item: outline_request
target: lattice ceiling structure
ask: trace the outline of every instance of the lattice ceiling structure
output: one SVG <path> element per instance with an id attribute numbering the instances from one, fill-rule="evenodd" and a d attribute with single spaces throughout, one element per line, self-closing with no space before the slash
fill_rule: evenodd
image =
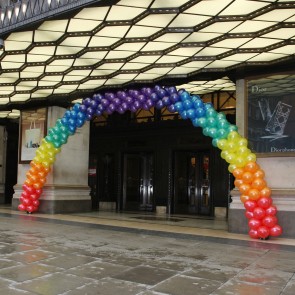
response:
<path id="1" fill-rule="evenodd" d="M 21 108 L 36 105 L 63 105 L 99 91 L 117 88 L 125 88 L 153 84 L 186 86 L 190 92 L 203 93 L 219 90 L 234 90 L 234 83 L 228 78 L 232 73 L 249 68 L 274 66 L 294 63 L 295 43 L 295 1 L 273 0 L 248 1 L 244 0 L 121 0 L 110 6 L 105 6 L 97 1 L 97 6 L 93 5 L 53 18 L 48 18 L 28 27 L 22 27 L 22 31 L 16 26 L 15 31 L 3 36 L 5 46 L 0 53 L 0 105 L 1 117 L 8 115 L 17 116 Z M 21 6 L 23 16 L 29 8 Z M 50 5 L 51 1 L 45 0 Z"/>

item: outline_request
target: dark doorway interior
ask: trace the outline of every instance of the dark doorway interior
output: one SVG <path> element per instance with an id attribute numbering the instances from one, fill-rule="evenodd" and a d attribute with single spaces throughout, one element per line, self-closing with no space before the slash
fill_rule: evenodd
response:
<path id="1" fill-rule="evenodd" d="M 210 194 L 210 160 L 209 151 L 199 152 L 179 151 L 175 152 L 174 183 L 174 213 L 177 214 L 211 215 L 212 204 Z"/>
<path id="2" fill-rule="evenodd" d="M 153 185 L 154 163 L 154 158 L 152 153 L 140 152 L 142 153 L 131 153 L 124 154 L 123 179 L 123 210 L 142 211 L 154 211 Z"/>

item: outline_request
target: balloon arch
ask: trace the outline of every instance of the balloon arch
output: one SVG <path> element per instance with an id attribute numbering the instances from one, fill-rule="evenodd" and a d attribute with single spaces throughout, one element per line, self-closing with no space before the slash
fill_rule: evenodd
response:
<path id="1" fill-rule="evenodd" d="M 276 207 L 272 204 L 271 191 L 264 179 L 265 173 L 256 162 L 256 155 L 247 147 L 248 141 L 237 132 L 237 126 L 229 123 L 223 113 L 218 113 L 213 107 L 211 103 L 203 103 L 199 96 L 190 94 L 182 89 L 177 91 L 176 87 L 166 87 L 157 86 L 153 87 L 144 87 L 138 90 L 127 90 L 93 95 L 93 97 L 84 99 L 81 104 L 75 104 L 71 109 L 66 111 L 63 117 L 57 120 L 56 125 L 48 130 L 48 135 L 42 139 L 41 145 L 36 151 L 36 155 L 30 163 L 30 169 L 27 171 L 18 209 L 30 213 L 38 211 L 40 202 L 39 198 L 42 193 L 42 188 L 46 182 L 46 178 L 55 159 L 56 154 L 60 152 L 62 145 L 66 144 L 69 136 L 75 134 L 77 128 L 82 127 L 86 120 L 90 120 L 95 116 L 101 116 L 105 111 L 108 115 L 117 112 L 122 114 L 126 111 L 136 112 L 140 109 L 148 110 L 153 107 L 160 109 L 165 107 L 171 112 L 178 112 L 182 119 L 190 119 L 195 127 L 201 127 L 204 135 L 212 138 L 212 144 L 221 150 L 221 156 L 229 164 L 228 169 L 235 177 L 234 183 L 241 193 L 240 198 L 246 210 L 245 215 L 249 220 L 249 237 L 254 238 L 266 239 L 270 236 L 280 236 L 283 229 L 277 224 Z"/>

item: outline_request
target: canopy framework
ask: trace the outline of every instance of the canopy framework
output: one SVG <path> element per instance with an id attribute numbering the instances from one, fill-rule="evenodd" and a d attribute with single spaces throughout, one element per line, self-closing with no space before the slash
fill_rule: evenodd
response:
<path id="1" fill-rule="evenodd" d="M 213 0 L 148 0 L 138 1 L 122 0 L 111 6 L 89 7 L 78 10 L 74 13 L 60 16 L 56 19 L 47 19 L 37 24 L 30 30 L 13 32 L 5 36 L 4 47 L 0 54 L 0 111 L 4 111 L 5 117 L 11 110 L 40 105 L 66 105 L 79 98 L 85 97 L 99 91 L 117 88 L 125 88 L 151 84 L 180 85 L 195 81 L 203 81 L 204 86 L 211 80 L 222 81 L 220 87 L 215 86 L 214 90 L 233 90 L 234 86 L 230 78 L 226 84 L 222 78 L 229 76 L 234 80 L 238 71 L 274 66 L 278 67 L 294 63 L 295 41 L 295 1 L 271 0 L 256 1 L 242 0 L 227 0 L 223 1 Z M 209 87 L 208 92 L 213 90 Z"/>

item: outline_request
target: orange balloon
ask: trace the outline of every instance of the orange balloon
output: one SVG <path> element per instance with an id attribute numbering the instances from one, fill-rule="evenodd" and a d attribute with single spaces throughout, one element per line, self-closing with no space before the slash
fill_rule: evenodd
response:
<path id="1" fill-rule="evenodd" d="M 240 179 L 241 179 L 244 172 L 244 169 L 242 168 L 238 168 L 234 169 L 232 174 L 233 174 L 235 178 Z"/>
<path id="2" fill-rule="evenodd" d="M 251 183 L 253 179 L 253 174 L 250 172 L 246 172 L 248 171 L 244 172 L 242 176 L 242 180 L 246 183 Z"/>
<path id="3" fill-rule="evenodd" d="M 242 184 L 244 184 L 243 180 L 239 179 L 236 179 L 234 182 L 235 187 L 239 188 Z"/>
<path id="4" fill-rule="evenodd" d="M 254 179 L 252 183 L 252 187 L 256 189 L 261 190 L 266 186 L 266 182 L 262 179 L 261 178 L 258 178 Z"/>
<path id="5" fill-rule="evenodd" d="M 251 200 L 255 201 L 259 199 L 260 198 L 260 194 L 259 190 L 251 188 L 248 192 L 248 196 L 249 196 Z"/>
<path id="6" fill-rule="evenodd" d="M 247 171 L 253 173 L 254 173 L 260 168 L 259 165 L 255 162 L 251 161 L 247 163 L 244 168 L 246 172 Z"/>
<path id="7" fill-rule="evenodd" d="M 240 184 L 239 191 L 243 194 L 247 194 L 247 193 L 251 188 L 252 187 L 248 184 L 242 184 L 241 186 Z"/>
<path id="8" fill-rule="evenodd" d="M 242 194 L 240 197 L 241 202 L 244 203 L 249 200 L 250 200 L 250 197 L 248 195 Z"/>
<path id="9" fill-rule="evenodd" d="M 271 189 L 268 187 L 264 187 L 260 192 L 261 197 L 270 197 L 271 195 Z"/>
<path id="10" fill-rule="evenodd" d="M 35 182 L 33 185 L 34 188 L 37 189 L 41 189 L 43 186 L 43 184 L 39 182 Z"/>
<path id="11" fill-rule="evenodd" d="M 254 174 L 254 178 L 259 178 L 263 179 L 265 177 L 265 173 L 262 169 L 258 169 Z"/>
<path id="12" fill-rule="evenodd" d="M 27 178 L 24 183 L 25 184 L 29 186 L 33 186 L 33 182 L 28 178 Z"/>

